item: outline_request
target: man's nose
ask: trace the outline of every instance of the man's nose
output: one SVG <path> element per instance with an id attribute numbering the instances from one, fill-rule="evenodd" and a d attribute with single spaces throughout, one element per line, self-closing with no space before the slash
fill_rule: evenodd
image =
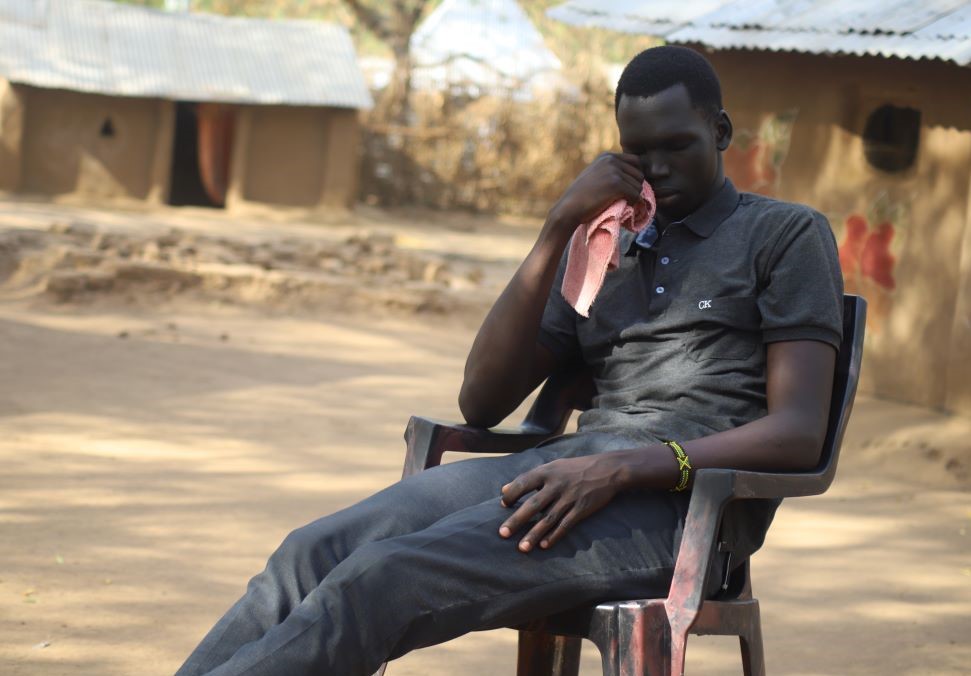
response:
<path id="1" fill-rule="evenodd" d="M 660 153 L 651 153 L 649 154 L 644 154 L 640 156 L 640 164 L 642 172 L 647 179 L 667 176 L 669 173 L 669 168 L 667 160 Z"/>

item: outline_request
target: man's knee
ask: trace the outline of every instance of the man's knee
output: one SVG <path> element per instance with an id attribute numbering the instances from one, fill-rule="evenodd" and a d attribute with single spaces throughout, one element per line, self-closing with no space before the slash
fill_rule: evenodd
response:
<path id="1" fill-rule="evenodd" d="M 266 572 L 280 583 L 287 585 L 293 584 L 298 588 L 301 597 L 305 596 L 325 577 L 328 567 L 326 545 L 320 541 L 318 537 L 308 525 L 290 532 L 268 560 Z"/>

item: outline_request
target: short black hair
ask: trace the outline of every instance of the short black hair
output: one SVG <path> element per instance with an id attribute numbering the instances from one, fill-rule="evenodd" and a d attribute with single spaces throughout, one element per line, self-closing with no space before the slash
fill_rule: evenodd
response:
<path id="1" fill-rule="evenodd" d="M 648 49 L 640 53 L 629 62 L 620 76 L 615 93 L 615 114 L 623 95 L 634 97 L 649 97 L 678 84 L 684 84 L 693 106 L 708 116 L 715 116 L 722 108 L 721 88 L 717 74 L 709 61 L 698 52 L 685 47 L 666 45 Z"/>

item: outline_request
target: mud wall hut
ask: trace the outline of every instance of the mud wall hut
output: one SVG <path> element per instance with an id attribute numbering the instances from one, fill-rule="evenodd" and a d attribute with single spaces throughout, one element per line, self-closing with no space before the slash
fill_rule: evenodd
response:
<path id="1" fill-rule="evenodd" d="M 861 388 L 876 395 L 971 415 L 971 108 L 971 2 L 901 2 L 820 0 L 816 2 L 729 0 L 695 3 L 627 0 L 613 4 L 576 0 L 552 9 L 550 15 L 573 24 L 597 26 L 658 36 L 706 52 L 722 79 L 726 106 L 735 124 L 735 138 L 725 157 L 726 171 L 739 188 L 812 205 L 827 215 L 836 235 L 847 292 L 863 294 L 869 302 L 868 331 Z"/>
<path id="2" fill-rule="evenodd" d="M 358 111 L 373 105 L 345 28 L 312 21 L 275 21 L 159 11 L 94 0 L 0 0 L 0 191 L 89 203 L 111 201 L 225 207 L 236 210 L 259 205 L 312 209 L 351 205 L 357 195 L 359 143 Z"/>

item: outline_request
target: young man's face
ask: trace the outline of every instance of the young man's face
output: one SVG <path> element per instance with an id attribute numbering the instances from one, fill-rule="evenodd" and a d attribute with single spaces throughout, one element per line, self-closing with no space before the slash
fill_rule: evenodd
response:
<path id="1" fill-rule="evenodd" d="M 712 120 L 692 106 L 686 87 L 679 84 L 650 97 L 621 97 L 617 112 L 622 152 L 639 155 L 645 179 L 651 184 L 657 199 L 658 216 L 663 224 L 681 219 L 693 212 L 712 196 L 722 184 L 723 175 L 720 151 L 726 149 L 731 138 L 731 123 L 723 111 Z"/>

